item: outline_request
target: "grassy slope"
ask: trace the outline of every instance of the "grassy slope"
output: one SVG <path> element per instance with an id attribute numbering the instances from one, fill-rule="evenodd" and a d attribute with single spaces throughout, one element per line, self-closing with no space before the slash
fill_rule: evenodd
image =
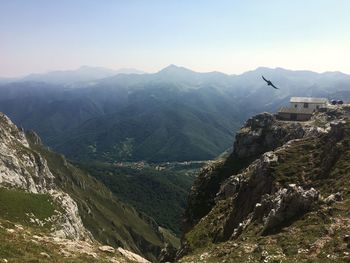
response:
<path id="1" fill-rule="evenodd" d="M 3 188 L 0 188 L 0 214 L 3 219 L 10 220 L 14 222 L 23 223 L 28 222 L 29 218 L 26 214 L 31 213 L 40 220 L 42 220 L 51 216 L 54 214 L 55 207 L 49 195 L 43 194 L 38 194 L 26 193 L 22 191 L 16 190 L 11 190 Z"/>
<path id="2" fill-rule="evenodd" d="M 47 235 L 50 231 L 50 224 L 45 224 L 42 226 L 30 221 L 30 218 L 36 218 L 43 222 L 54 214 L 54 210 L 58 209 L 48 195 L 44 194 L 37 194 L 27 193 L 19 190 L 0 188 L 0 259 L 6 259 L 10 262 L 85 262 L 93 259 L 83 255 L 79 255 L 66 258 L 62 257 L 59 252 L 59 246 L 55 246 L 54 244 L 42 243 L 37 242 L 29 237 L 35 235 Z M 49 254 L 51 258 L 49 259 L 41 255 L 42 252 Z M 12 229 L 13 233 L 6 229 Z"/>

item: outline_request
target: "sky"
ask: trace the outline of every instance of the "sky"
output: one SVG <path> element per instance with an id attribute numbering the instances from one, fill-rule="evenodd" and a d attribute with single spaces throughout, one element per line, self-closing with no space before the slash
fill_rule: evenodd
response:
<path id="1" fill-rule="evenodd" d="M 199 0 L 20 0 L 0 0 L 0 76 L 5 77 L 22 76 L 31 73 L 46 72 L 51 70 L 74 69 L 82 65 L 99 66 L 116 69 L 123 68 L 134 68 L 148 72 L 155 72 L 171 64 L 187 67 L 200 72 L 219 71 L 231 74 L 238 74 L 261 66 L 311 70 L 319 72 L 328 71 L 341 71 L 350 74 L 350 0 L 344 0 Z"/>

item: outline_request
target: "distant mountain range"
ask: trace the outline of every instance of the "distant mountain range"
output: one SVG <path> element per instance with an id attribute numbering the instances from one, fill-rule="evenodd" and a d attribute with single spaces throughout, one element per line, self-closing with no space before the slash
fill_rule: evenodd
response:
<path id="1" fill-rule="evenodd" d="M 93 81 L 96 80 L 109 77 L 120 74 L 144 74 L 145 72 L 136 69 L 130 68 L 124 68 L 117 70 L 101 67 L 81 66 L 80 68 L 73 70 L 60 70 L 52 71 L 45 73 L 36 73 L 30 74 L 24 77 L 10 78 L 0 78 L 0 83 L 8 83 L 16 81 L 19 82 L 28 81 L 43 82 L 51 84 L 68 85 L 72 85 L 76 83 Z"/>
<path id="2" fill-rule="evenodd" d="M 218 72 L 200 73 L 181 67 L 171 65 L 154 74 L 134 74 L 140 72 L 131 70 L 123 74 L 101 68 L 82 67 L 76 71 L 61 71 L 29 76 L 23 79 L 0 85 L 0 110 L 8 115 L 20 126 L 37 131 L 49 146 L 75 160 L 85 161 L 94 159 L 108 162 L 146 160 L 155 162 L 168 161 L 200 160 L 213 158 L 231 146 L 233 135 L 247 117 L 261 111 L 275 111 L 281 106 L 286 104 L 291 96 L 318 96 L 330 98 L 336 97 L 346 100 L 350 97 L 350 76 L 339 72 L 327 72 L 321 74 L 309 71 L 293 71 L 280 68 L 273 69 L 261 68 L 238 75 L 229 75 Z M 273 90 L 262 80 L 261 75 L 272 80 L 279 90 Z"/>

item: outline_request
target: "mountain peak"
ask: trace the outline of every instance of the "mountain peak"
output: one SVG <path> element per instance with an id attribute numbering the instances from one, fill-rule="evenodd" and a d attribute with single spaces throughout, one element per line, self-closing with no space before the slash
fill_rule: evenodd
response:
<path id="1" fill-rule="evenodd" d="M 195 72 L 191 70 L 184 67 L 179 66 L 172 64 L 170 64 L 170 65 L 164 68 L 157 73 L 181 73 L 179 72 L 188 73 L 195 73 Z"/>

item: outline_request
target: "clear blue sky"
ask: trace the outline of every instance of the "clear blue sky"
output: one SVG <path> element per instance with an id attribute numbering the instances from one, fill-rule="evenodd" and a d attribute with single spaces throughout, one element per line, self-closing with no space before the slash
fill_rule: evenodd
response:
<path id="1" fill-rule="evenodd" d="M 261 66 L 282 67 L 293 69 L 308 69 L 316 71 L 332 71 L 339 70 L 350 74 L 350 0 L 344 0 L 204 0 L 24 0 L 0 0 L 0 76 L 13 76 L 58 69 L 73 69 L 81 65 L 102 66 L 117 69 L 127 67 L 153 72 L 170 64 L 177 64 L 199 71 L 222 71 L 228 73 L 238 73 Z"/>

